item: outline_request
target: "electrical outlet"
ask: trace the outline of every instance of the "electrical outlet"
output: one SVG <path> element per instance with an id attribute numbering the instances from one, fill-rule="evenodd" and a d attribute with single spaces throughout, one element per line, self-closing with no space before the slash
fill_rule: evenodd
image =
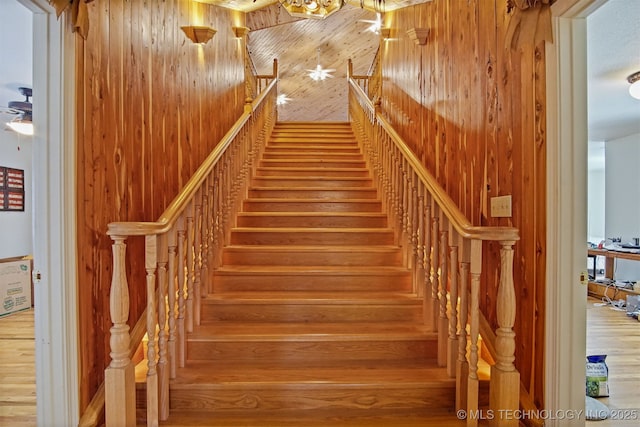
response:
<path id="1" fill-rule="evenodd" d="M 492 197 L 490 201 L 491 217 L 512 217 L 512 195 L 506 195 L 504 196 Z"/>

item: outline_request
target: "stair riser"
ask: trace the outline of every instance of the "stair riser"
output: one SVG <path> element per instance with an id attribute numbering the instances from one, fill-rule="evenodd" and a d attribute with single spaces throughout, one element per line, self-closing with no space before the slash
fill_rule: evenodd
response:
<path id="1" fill-rule="evenodd" d="M 402 255 L 399 250 L 380 251 L 372 252 L 352 250 L 348 252 L 335 250 L 331 251 L 306 250 L 296 249 L 277 251 L 257 248 L 228 249 L 223 252 L 223 263 L 227 265 L 278 265 L 301 266 L 307 265 L 322 266 L 388 266 L 399 265 L 402 260 Z"/>
<path id="2" fill-rule="evenodd" d="M 390 245 L 394 244 L 394 237 L 392 232 L 364 232 L 331 232 L 321 231 L 315 232 L 300 230 L 302 231 L 293 231 L 286 229 L 280 231 L 276 228 L 268 231 L 262 230 L 253 231 L 248 229 L 240 231 L 236 230 L 232 230 L 231 235 L 231 244 L 244 245 L 368 245 Z"/>
<path id="3" fill-rule="evenodd" d="M 365 169 L 329 169 L 325 170 L 317 168 L 313 169 L 311 168 L 307 169 L 301 168 L 257 168 L 256 173 L 256 177 L 269 176 L 296 177 L 307 177 L 311 176 L 316 177 L 335 177 L 339 178 L 350 177 L 369 177 L 369 172 Z"/>
<path id="4" fill-rule="evenodd" d="M 376 200 L 368 201 L 313 201 L 291 200 L 259 200 L 255 199 L 243 202 L 243 208 L 245 212 L 381 212 L 382 207 L 382 203 Z"/>
<path id="5" fill-rule="evenodd" d="M 433 341 L 426 339 L 422 340 L 368 341 L 306 341 L 301 336 L 300 341 L 230 341 L 217 342 L 213 341 L 189 341 L 187 347 L 187 356 L 189 360 L 226 361 L 224 360 L 245 361 L 259 360 L 263 362 L 274 360 L 281 364 L 300 362 L 311 360 L 338 361 L 371 361 L 423 358 L 434 359 L 437 355 L 437 344 Z"/>
<path id="6" fill-rule="evenodd" d="M 299 159 L 306 160 L 308 159 L 313 160 L 317 159 L 332 160 L 350 160 L 357 161 L 362 160 L 362 155 L 358 153 L 351 154 L 347 153 L 341 154 L 333 151 L 309 150 L 295 150 L 274 149 L 263 152 L 263 159 Z"/>
<path id="7" fill-rule="evenodd" d="M 363 217 L 361 216 L 305 216 L 301 215 L 295 216 L 275 216 L 266 214 L 262 216 L 249 216 L 241 214 L 237 219 L 237 225 L 240 227 L 310 227 L 314 228 L 323 227 L 338 228 L 336 227 L 357 228 L 368 228 L 387 227 L 388 222 L 386 217 L 378 216 Z"/>
<path id="8" fill-rule="evenodd" d="M 368 304 L 364 305 L 348 304 L 296 304 L 292 303 L 280 304 L 224 303 L 226 304 L 204 304 L 201 313 L 202 319 L 209 321 L 273 322 L 375 322 L 420 321 L 422 317 L 422 304 L 406 305 L 378 305 Z"/>
<path id="9" fill-rule="evenodd" d="M 350 132 L 338 131 L 307 132 L 283 131 L 274 130 L 271 135 L 270 141 L 278 141 L 288 139 L 301 142 L 302 143 L 309 141 L 321 141 L 326 142 L 343 141 L 356 142 L 354 135 Z"/>
<path id="10" fill-rule="evenodd" d="M 354 179 L 344 179 L 336 178 L 331 180 L 300 177 L 282 177 L 277 175 L 272 177 L 254 177 L 252 181 L 252 185 L 262 187 L 275 186 L 279 187 L 286 186 L 293 186 L 298 187 L 302 186 L 325 187 L 335 188 L 338 187 L 370 187 L 372 184 L 372 180 L 367 177 L 357 177 Z"/>
<path id="11" fill-rule="evenodd" d="M 265 148 L 265 152 L 277 151 L 281 151 L 285 150 L 291 153 L 309 154 L 317 152 L 327 154 L 356 154 L 361 155 L 361 151 L 359 145 L 347 143 L 339 144 L 335 143 L 331 144 L 326 144 L 319 142 L 308 144 L 301 144 L 293 142 L 270 142 Z"/>
<path id="12" fill-rule="evenodd" d="M 437 386 L 428 386 L 399 389 L 391 384 L 387 386 L 381 384 L 373 388 L 344 387 L 319 384 L 315 385 L 301 384 L 278 388 L 265 386 L 257 389 L 226 387 L 211 389 L 172 389 L 170 407 L 176 410 L 187 409 L 213 411 L 252 411 L 258 415 L 262 411 L 285 410 L 328 410 L 361 409 L 366 408 L 370 410 L 381 409 L 421 408 L 433 410 L 433 415 L 446 413 L 451 410 L 451 402 L 456 398 L 454 385 L 448 383 Z"/>
<path id="13" fill-rule="evenodd" d="M 251 198 L 294 198 L 301 199 L 337 199 L 341 198 L 348 199 L 377 199 L 377 190 L 366 188 L 349 190 L 347 189 L 342 190 L 338 189 L 321 189 L 314 190 L 302 188 L 277 189 L 250 189 L 247 195 Z"/>
<path id="14" fill-rule="evenodd" d="M 334 168 L 362 168 L 366 167 L 365 162 L 361 160 L 329 160 L 321 158 L 311 159 L 301 159 L 269 159 L 260 161 L 260 167 L 293 167 Z"/>
<path id="15" fill-rule="evenodd" d="M 411 277 L 407 274 L 394 276 L 364 275 L 357 276 L 321 275 L 312 276 L 291 274 L 253 275 L 246 274 L 240 275 L 235 275 L 218 273 L 215 278 L 210 292 L 250 291 L 361 291 L 378 292 L 382 291 L 397 292 L 407 292 L 411 290 Z"/>

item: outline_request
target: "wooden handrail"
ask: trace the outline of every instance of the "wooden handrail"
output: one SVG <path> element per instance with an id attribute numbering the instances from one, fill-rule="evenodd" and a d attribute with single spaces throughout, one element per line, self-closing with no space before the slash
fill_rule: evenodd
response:
<path id="1" fill-rule="evenodd" d="M 144 236 L 144 263 L 134 277 L 144 274 L 146 283 L 139 282 L 134 284 L 138 289 L 146 288 L 146 314 L 141 318 L 148 336 L 147 355 L 146 392 L 147 420 L 149 425 L 155 425 L 169 416 L 169 381 L 176 376 L 178 368 L 184 366 L 187 333 L 200 323 L 200 301 L 209 291 L 213 273 L 221 262 L 221 248 L 228 243 L 228 231 L 250 180 L 254 165 L 262 150 L 277 117 L 276 106 L 277 75 L 273 75 L 255 100 L 246 102 L 244 112 L 195 172 L 184 187 L 155 222 L 113 222 L 108 225 L 108 233 L 113 241 L 113 273 L 109 300 L 112 323 L 110 342 L 111 363 L 105 370 L 105 420 L 107 426 L 135 426 L 136 406 L 134 368 L 128 348 L 132 341 L 127 322 L 129 315 L 129 287 L 127 269 L 126 241 L 129 237 Z M 278 63 L 274 60 L 274 74 Z"/>
<path id="2" fill-rule="evenodd" d="M 155 235 L 164 233 L 171 229 L 188 204 L 192 199 L 215 165 L 242 128 L 250 118 L 252 113 L 265 97 L 278 82 L 274 79 L 257 98 L 251 102 L 251 108 L 243 113 L 239 119 L 225 135 L 188 181 L 182 191 L 178 194 L 155 222 L 113 222 L 108 224 L 107 234 L 111 236 L 132 236 Z"/>
<path id="3" fill-rule="evenodd" d="M 364 88 L 369 86 L 369 80 L 355 80 L 349 62 L 349 112 L 359 142 L 370 166 L 385 209 L 398 230 L 397 241 L 403 251 L 403 261 L 413 274 L 413 291 L 423 298 L 423 317 L 426 325 L 438 334 L 437 362 L 439 366 L 445 367 L 448 375 L 456 378 L 456 408 L 472 415 L 467 418 L 467 426 L 474 427 L 478 424 L 479 394 L 478 360 L 480 331 L 483 326 L 495 349 L 495 359 L 491 369 L 489 408 L 501 414 L 518 409 L 520 376 L 515 366 L 515 333 L 513 329 L 516 315 L 516 296 L 513 275 L 514 244 L 519 240 L 519 231 L 513 227 L 474 226 L 412 151 L 366 93 Z M 480 286 L 488 266 L 499 277 L 495 309 L 497 328 L 493 331 L 481 322 L 480 301 Z M 485 265 L 483 240 L 500 244 L 499 263 Z M 507 415 L 492 421 L 495 426 L 516 427 L 519 420 Z"/>
<path id="4" fill-rule="evenodd" d="M 519 240 L 519 232 L 517 228 L 511 227 L 489 226 L 473 226 L 442 187 L 436 184 L 436 180 L 415 155 L 398 134 L 388 121 L 380 114 L 376 111 L 376 119 L 391 137 L 403 154 L 409 161 L 412 167 L 418 175 L 423 183 L 430 191 L 447 216 L 458 233 L 465 238 L 472 239 L 492 241 L 501 240 Z M 348 81 L 353 89 L 360 94 L 362 101 L 367 104 L 371 111 L 375 111 L 375 107 L 373 103 L 367 96 L 359 85 L 352 80 Z"/>

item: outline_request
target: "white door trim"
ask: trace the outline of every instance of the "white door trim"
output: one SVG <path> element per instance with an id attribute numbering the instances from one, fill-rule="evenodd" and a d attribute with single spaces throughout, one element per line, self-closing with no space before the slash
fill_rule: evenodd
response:
<path id="1" fill-rule="evenodd" d="M 34 270 L 42 276 L 34 285 L 36 361 L 37 426 L 73 426 L 78 424 L 79 416 L 78 343 L 77 323 L 76 234 L 74 118 L 75 106 L 75 35 L 71 33 L 65 14 L 58 19 L 53 8 L 44 0 L 19 0 L 34 13 L 33 26 L 33 116 L 35 132 L 33 142 L 34 234 Z"/>
<path id="2" fill-rule="evenodd" d="M 580 283 L 580 274 L 586 270 L 587 211 L 587 134 L 586 17 L 607 0 L 559 0 L 552 6 L 554 37 L 554 44 L 547 44 L 547 122 L 548 126 L 547 155 L 547 253 L 546 306 L 545 408 L 553 413 L 577 414 L 585 408 L 586 304 L 587 287 Z M 578 420 L 545 419 L 546 426 L 584 426 L 584 412 Z"/>

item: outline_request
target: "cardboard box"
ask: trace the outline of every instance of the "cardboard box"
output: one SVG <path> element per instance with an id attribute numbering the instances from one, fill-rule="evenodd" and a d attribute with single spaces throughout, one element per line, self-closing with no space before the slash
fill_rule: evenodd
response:
<path id="1" fill-rule="evenodd" d="M 31 308 L 32 304 L 31 283 L 31 259 L 20 260 L 0 263 L 0 317 L 18 311 Z"/>

